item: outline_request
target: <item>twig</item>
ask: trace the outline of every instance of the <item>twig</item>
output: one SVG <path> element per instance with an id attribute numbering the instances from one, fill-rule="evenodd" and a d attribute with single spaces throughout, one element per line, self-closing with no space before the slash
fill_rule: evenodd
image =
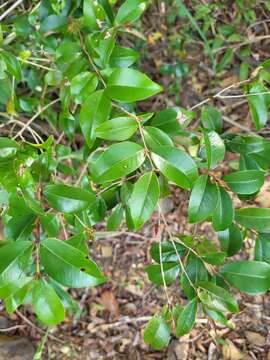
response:
<path id="1" fill-rule="evenodd" d="M 1 16 L 0 14 L 0 21 L 1 21 L 11 12 L 24 1 L 22 0 L 18 0 L 12 5 L 11 6 L 11 7 L 6 10 Z"/>
<path id="2" fill-rule="evenodd" d="M 54 104 L 60 101 L 60 99 L 55 99 L 44 107 L 42 108 L 31 118 L 29 120 L 22 128 L 13 138 L 13 140 L 17 138 L 19 136 L 23 134 L 23 133 L 36 118 L 47 109 L 53 105 Z"/>
<path id="3" fill-rule="evenodd" d="M 4 328 L 2 329 L 1 327 L 0 332 L 7 332 L 19 329 L 24 328 L 27 326 L 25 325 L 15 325 L 13 326 L 12 326 L 8 328 Z"/>
<path id="4" fill-rule="evenodd" d="M 40 328 L 32 322 L 26 317 L 18 310 L 16 310 L 16 314 L 29 325 L 38 331 L 44 334 L 46 334 L 47 331 L 41 328 Z M 49 337 L 54 340 L 58 342 L 63 344 L 67 342 L 65 341 L 60 339 L 51 334 L 48 334 Z"/>

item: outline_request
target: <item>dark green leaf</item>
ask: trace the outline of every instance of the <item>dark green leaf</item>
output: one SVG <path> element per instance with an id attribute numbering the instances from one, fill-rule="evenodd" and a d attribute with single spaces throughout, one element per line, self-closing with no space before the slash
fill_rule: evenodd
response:
<path id="1" fill-rule="evenodd" d="M 173 262 L 178 262 L 178 256 L 181 257 L 185 254 L 186 249 L 180 244 L 175 242 L 175 246 L 177 250 L 178 254 L 177 256 L 175 249 L 172 243 L 172 242 L 167 241 L 163 241 L 160 243 L 153 243 L 151 246 L 150 252 L 152 259 L 159 263 L 160 263 L 160 245 L 161 247 L 161 256 L 162 262 L 168 262 L 166 263 Z"/>
<path id="2" fill-rule="evenodd" d="M 183 309 L 180 314 L 177 320 L 176 329 L 176 337 L 180 337 L 186 334 L 191 331 L 195 323 L 197 312 L 197 298 L 195 298 L 189 302 Z"/>
<path id="3" fill-rule="evenodd" d="M 219 133 L 221 132 L 222 127 L 222 123 L 221 114 L 215 107 L 209 106 L 204 106 L 201 113 L 201 120 L 203 125 L 205 129 L 215 131 Z"/>
<path id="4" fill-rule="evenodd" d="M 207 304 L 207 306 L 216 310 L 223 311 L 238 312 L 239 310 L 237 302 L 231 295 L 231 294 L 224 289 L 216 285 L 213 282 L 203 281 L 197 284 L 199 287 L 207 291 L 207 292 L 211 297 L 210 301 Z"/>
<path id="5" fill-rule="evenodd" d="M 214 131 L 210 131 L 210 132 L 204 134 L 204 138 L 206 151 L 207 160 L 208 168 L 214 168 L 217 164 L 218 162 L 223 160 L 225 155 L 225 146 L 223 141 L 218 134 Z"/>
<path id="6" fill-rule="evenodd" d="M 212 218 L 213 226 L 216 231 L 220 231 L 229 228 L 232 223 L 234 216 L 234 208 L 232 200 L 230 196 L 227 192 L 226 190 L 221 187 L 218 187 L 218 197 L 217 206 L 213 214 Z"/>
<path id="7" fill-rule="evenodd" d="M 95 133 L 95 129 L 108 119 L 111 109 L 111 103 L 109 99 L 104 95 L 104 90 L 99 90 L 88 96 L 88 97 L 84 102 L 81 109 L 80 116 L 80 123 L 83 135 L 88 146 L 91 148 L 94 142 L 96 137 Z"/>
<path id="8" fill-rule="evenodd" d="M 185 152 L 181 150 L 171 146 L 160 146 L 155 148 L 151 156 L 157 168 L 161 171 L 163 175 L 171 181 L 175 183 L 179 186 L 185 189 L 190 189 L 198 176 L 197 166 L 193 159 Z"/>
<path id="9" fill-rule="evenodd" d="M 95 286 L 103 283 L 106 279 L 100 271 L 96 263 L 91 260 L 86 258 L 84 253 L 63 241 L 55 239 L 47 239 L 42 241 L 41 250 L 41 261 L 48 275 L 61 284 L 65 286 L 76 288 L 91 286 Z"/>
<path id="10" fill-rule="evenodd" d="M 270 265 L 264 262 L 254 261 L 241 261 L 227 264 L 225 264 L 220 270 L 221 275 L 232 285 L 241 291 L 245 292 L 252 295 L 259 294 L 266 292 L 270 287 Z"/>
<path id="11" fill-rule="evenodd" d="M 189 206 L 188 210 L 189 220 L 190 223 L 196 223 L 205 220 L 213 215 L 217 205 L 218 197 L 218 190 L 216 185 L 210 182 L 208 175 L 205 174 L 200 176 L 197 180 L 192 190 L 189 202 Z"/>
<path id="12" fill-rule="evenodd" d="M 163 275 L 162 276 L 162 266 L 154 264 L 155 265 L 148 265 L 145 269 L 145 270 L 148 275 L 150 281 L 155 284 L 160 285 L 164 285 L 164 280 L 165 282 L 167 286 L 171 285 L 176 279 L 179 274 L 180 270 L 179 265 L 176 263 L 163 263 Z M 164 274 L 164 279 L 162 278 Z"/>
<path id="13" fill-rule="evenodd" d="M 245 171 L 240 171 L 234 172 L 225 176 L 224 176 L 223 180 L 228 184 L 232 191 L 238 194 L 249 195 L 247 194 L 252 194 L 258 191 L 262 186 L 264 182 L 264 173 L 263 171 L 255 170 L 249 170 Z"/>
<path id="14" fill-rule="evenodd" d="M 232 224 L 229 228 L 223 231 L 218 232 L 218 237 L 221 244 L 221 250 L 227 252 L 227 256 L 232 256 L 239 252 L 241 248 L 243 241 L 243 235 L 239 228 L 234 224 Z"/>
<path id="15" fill-rule="evenodd" d="M 157 205 L 160 193 L 159 187 L 159 183 L 157 177 L 154 172 L 149 172 L 140 177 L 135 184 L 133 190 L 132 194 L 129 200 L 129 204 L 131 212 L 131 216 L 135 227 L 135 229 L 139 229 L 151 216 Z"/>
<path id="16" fill-rule="evenodd" d="M 90 168 L 94 182 L 101 183 L 115 180 L 127 175 L 137 169 L 144 161 L 145 157 L 144 153 L 144 149 L 139 145 L 135 143 L 129 142 L 123 142 L 121 143 L 115 144 L 108 147 L 90 166 Z"/>
<path id="17" fill-rule="evenodd" d="M 52 185 L 47 185 L 44 190 L 44 194 L 48 201 L 50 205 L 55 209 L 61 212 L 66 213 L 71 213 L 78 212 L 87 208 L 95 201 L 95 196 L 87 190 L 80 188 L 75 187 L 62 184 L 56 184 Z"/>
<path id="18" fill-rule="evenodd" d="M 93 73 L 89 72 L 82 72 L 76 76 L 72 79 L 70 88 L 71 94 L 74 98 L 76 103 L 80 104 L 96 89 L 98 82 L 97 76 Z"/>
<path id="19" fill-rule="evenodd" d="M 260 261 L 266 262 L 266 263 L 270 264 L 270 233 L 263 233 L 259 234 L 256 240 L 255 247 L 255 260 Z"/>
<path id="20" fill-rule="evenodd" d="M 235 213 L 235 219 L 238 223 L 247 228 L 252 228 L 262 232 L 265 232 L 270 231 L 270 209 L 268 208 L 253 208 L 249 207 L 251 208 L 245 208 L 237 209 Z"/>

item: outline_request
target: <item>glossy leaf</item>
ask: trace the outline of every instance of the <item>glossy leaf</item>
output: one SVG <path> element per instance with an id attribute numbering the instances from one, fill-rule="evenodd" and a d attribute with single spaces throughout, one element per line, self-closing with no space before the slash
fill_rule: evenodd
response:
<path id="1" fill-rule="evenodd" d="M 217 205 L 218 197 L 218 190 L 216 185 L 211 183 L 207 175 L 201 175 L 196 182 L 192 190 L 189 202 L 188 213 L 190 223 L 196 223 L 205 220 L 213 215 Z"/>
<path id="2" fill-rule="evenodd" d="M 55 209 L 61 212 L 66 213 L 71 213 L 78 212 L 87 208 L 95 201 L 95 196 L 87 190 L 75 187 L 62 184 L 55 184 L 53 185 L 48 185 L 45 187 L 44 194 L 47 199 L 49 204 Z"/>
<path id="3" fill-rule="evenodd" d="M 268 208 L 254 208 L 250 207 L 249 209 L 248 207 L 246 208 L 237 209 L 235 213 L 235 219 L 238 223 L 247 228 L 252 228 L 259 231 L 265 232 L 270 231 L 270 209 Z"/>
<path id="4" fill-rule="evenodd" d="M 229 263 L 223 266 L 220 270 L 221 275 L 232 285 L 241 291 L 252 295 L 259 294 L 266 292 L 270 287 L 270 265 L 264 262 L 254 261 L 239 261 L 237 262 Z"/>
<path id="5" fill-rule="evenodd" d="M 219 162 L 223 160 L 225 155 L 225 146 L 222 139 L 220 137 L 215 131 L 211 131 L 209 132 L 204 134 L 204 139 L 205 143 L 206 153 L 208 168 L 214 168 L 218 163 Z"/>
<path id="6" fill-rule="evenodd" d="M 144 153 L 144 149 L 139 145 L 135 143 L 129 142 L 124 142 L 115 144 L 108 147 L 90 166 L 91 173 L 94 181 L 97 183 L 103 183 L 115 180 L 127 175 L 137 169 L 144 161 L 145 157 Z"/>
<path id="7" fill-rule="evenodd" d="M 104 90 L 99 90 L 89 95 L 82 105 L 80 115 L 80 124 L 82 131 L 83 135 L 88 146 L 91 148 L 96 138 L 95 129 L 108 119 L 111 109 L 111 103 L 109 99 L 104 95 Z"/>
<path id="8" fill-rule="evenodd" d="M 170 328 L 166 321 L 161 317 L 153 317 L 148 323 L 144 331 L 144 340 L 146 343 L 151 345 L 154 349 L 159 350 L 160 350 L 167 346 L 170 340 Z"/>
<path id="9" fill-rule="evenodd" d="M 238 194 L 242 194 L 244 195 L 248 194 L 252 194 L 258 191 L 262 186 L 264 182 L 264 173 L 263 171 L 255 170 L 248 170 L 246 171 L 239 171 L 231 173 L 225 176 L 224 176 L 223 180 L 228 184 L 232 191 Z"/>
<path id="10" fill-rule="evenodd" d="M 159 183 L 157 177 L 154 172 L 149 172 L 140 177 L 135 184 L 133 190 L 132 194 L 130 198 L 129 203 L 131 211 L 131 216 L 136 229 L 139 229 L 151 216 L 157 205 L 160 193 L 159 187 Z"/>
<path id="11" fill-rule="evenodd" d="M 82 104 L 81 103 L 96 89 L 98 82 L 98 80 L 95 74 L 90 72 L 83 72 L 74 77 L 71 82 L 71 86 L 70 88 L 71 94 L 74 98 L 76 103 Z"/>
<path id="12" fill-rule="evenodd" d="M 163 282 L 162 268 L 161 265 L 155 265 L 157 264 L 145 266 L 145 270 L 148 275 L 150 281 L 155 284 L 160 285 L 164 285 L 164 281 L 165 281 L 166 285 L 171 285 L 175 280 L 179 274 L 180 270 L 179 265 L 176 263 L 163 263 L 163 268 L 164 280 Z"/>
<path id="13" fill-rule="evenodd" d="M 4 137 L 0 137 L 0 161 L 4 159 L 10 158 L 16 154 L 19 148 L 19 146 L 17 142 L 8 138 Z"/>
<path id="14" fill-rule="evenodd" d="M 122 102 L 133 102 L 145 99 L 150 97 L 162 91 L 162 87 L 154 82 L 148 77 L 144 74 L 136 70 L 127 68 L 121 68 L 113 71 L 109 78 L 107 86 L 106 93 L 111 99 L 116 100 Z"/>
<path id="15" fill-rule="evenodd" d="M 121 141 L 129 139 L 133 134 L 137 131 L 138 127 L 137 121 L 133 119 L 128 117 L 119 117 L 107 121 L 102 124 L 98 127 L 96 128 L 95 133 L 97 137 L 108 140 L 115 141 Z"/>
<path id="16" fill-rule="evenodd" d="M 162 262 L 168 262 L 166 263 L 172 262 L 177 263 L 178 261 L 178 255 L 180 258 L 185 254 L 186 250 L 181 244 L 177 243 L 175 243 L 175 247 L 173 246 L 172 242 L 167 241 L 163 241 L 160 243 L 153 243 L 151 246 L 150 252 L 152 259 L 159 263 L 160 263 L 160 253 L 161 251 L 161 256 Z M 177 252 L 177 254 L 175 250 L 175 249 L 176 246 Z M 160 248 L 161 246 L 161 250 L 160 252 Z"/>
<path id="17" fill-rule="evenodd" d="M 151 156 L 156 167 L 161 171 L 163 175 L 171 181 L 175 183 L 179 186 L 185 189 L 190 189 L 198 176 L 197 166 L 193 159 L 185 152 L 181 150 L 171 146 L 160 146 L 155 148 Z"/>
<path id="18" fill-rule="evenodd" d="M 129 24 L 133 22 L 146 10 L 148 2 L 147 0 L 126 0 L 120 7 L 116 16 L 115 21 L 118 24 Z"/>
<path id="19" fill-rule="evenodd" d="M 270 264 L 270 233 L 263 233 L 259 234 L 256 240 L 255 247 L 255 260 L 260 261 L 266 262 L 266 263 Z"/>
<path id="20" fill-rule="evenodd" d="M 166 133 L 159 129 L 154 127 L 148 126 L 144 126 L 143 131 L 144 137 L 146 144 L 150 149 L 154 149 L 159 146 L 166 145 L 173 146 L 173 142 L 171 139 Z"/>
<path id="21" fill-rule="evenodd" d="M 204 106 L 201 112 L 201 120 L 203 125 L 205 129 L 212 131 L 217 131 L 215 132 L 220 133 L 222 128 L 222 123 L 221 114 L 215 107 L 209 106 Z"/>
<path id="22" fill-rule="evenodd" d="M 208 307 L 222 311 L 238 312 L 239 310 L 237 302 L 229 292 L 222 288 L 211 282 L 205 281 L 197 283 L 197 286 L 207 291 L 211 296 L 211 300 L 207 305 Z"/>
<path id="23" fill-rule="evenodd" d="M 253 121 L 255 125 L 257 131 L 262 129 L 265 125 L 267 121 L 268 117 L 268 105 L 267 94 L 262 94 L 264 95 L 260 95 L 248 96 L 248 101 L 252 118 Z M 258 83 L 254 85 L 250 88 L 249 94 L 255 93 L 257 94 L 262 92 L 266 92 L 269 90 L 263 85 Z"/>
<path id="24" fill-rule="evenodd" d="M 234 208 L 232 200 L 230 196 L 227 191 L 223 188 L 222 187 L 218 187 L 218 195 L 217 206 L 214 212 L 212 217 L 213 227 L 216 231 L 220 231 L 229 228 L 232 223 L 234 216 Z"/>
<path id="25" fill-rule="evenodd" d="M 191 331 L 195 323 L 197 312 L 197 298 L 195 298 L 189 302 L 183 309 L 180 314 L 177 320 L 176 329 L 176 337 L 180 337 L 186 334 Z"/>
<path id="26" fill-rule="evenodd" d="M 56 293 L 52 287 L 48 283 L 43 280 L 39 280 L 34 284 L 33 293 L 33 307 L 36 314 L 38 318 L 43 324 L 48 325 L 55 325 L 63 321 L 65 317 L 65 312 L 64 307 Z"/>
<path id="27" fill-rule="evenodd" d="M 222 251 L 226 252 L 228 256 L 232 256 L 239 252 L 242 246 L 243 240 L 243 235 L 240 229 L 234 224 L 232 224 L 229 228 L 218 232 L 218 238 L 220 242 Z"/>

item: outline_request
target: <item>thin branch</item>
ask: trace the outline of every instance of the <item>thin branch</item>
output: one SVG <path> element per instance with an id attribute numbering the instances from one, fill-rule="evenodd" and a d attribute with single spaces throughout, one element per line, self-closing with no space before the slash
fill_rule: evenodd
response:
<path id="1" fill-rule="evenodd" d="M 0 21 L 1 21 L 11 12 L 24 1 L 22 0 L 18 0 L 12 5 L 11 6 L 11 7 L 6 10 L 1 16 L 0 14 Z"/>
<path id="2" fill-rule="evenodd" d="M 31 118 L 29 120 L 22 128 L 13 138 L 13 140 L 17 138 L 18 137 L 23 134 L 23 133 L 36 118 L 38 118 L 41 113 L 42 113 L 54 104 L 60 101 L 60 99 L 56 99 L 51 102 L 44 107 L 42 108 Z"/>

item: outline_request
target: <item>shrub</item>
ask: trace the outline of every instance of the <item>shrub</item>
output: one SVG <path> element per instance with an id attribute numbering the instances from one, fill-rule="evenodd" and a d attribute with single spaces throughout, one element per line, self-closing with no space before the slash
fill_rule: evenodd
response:
<path id="1" fill-rule="evenodd" d="M 270 209 L 249 206 L 248 201 L 256 197 L 264 183 L 270 162 L 269 154 L 270 142 L 252 131 L 247 134 L 224 132 L 221 113 L 211 103 L 212 99 L 242 97 L 247 99 L 255 128 L 258 133 L 266 124 L 270 103 L 268 61 L 233 86 L 242 90 L 241 95 L 229 95 L 232 86 L 222 90 L 190 109 L 170 108 L 154 113 L 139 113 L 135 104 L 161 92 L 162 87 L 134 67 L 140 55 L 136 50 L 121 45 L 123 37 L 138 34 L 133 25 L 148 6 L 148 1 L 127 0 L 116 10 L 105 0 L 44 1 L 29 3 L 30 10 L 10 17 L 9 10 L 1 15 L 2 25 L 0 35 L 0 104 L 1 114 L 0 163 L 0 199 L 5 240 L 1 241 L 0 258 L 0 296 L 10 314 L 23 304 L 31 304 L 38 319 L 45 325 L 53 325 L 65 320 L 65 311 L 76 312 L 76 306 L 66 289 L 94 286 L 104 283 L 106 279 L 99 267 L 89 256 L 88 244 L 95 238 L 95 225 L 106 219 L 108 231 L 113 231 L 123 224 L 129 229 L 139 230 L 157 209 L 168 235 L 152 245 L 150 250 L 153 263 L 145 268 L 150 281 L 166 288 L 178 281 L 188 301 L 186 305 L 168 303 L 147 325 L 144 334 L 145 341 L 158 350 L 168 345 L 171 334 L 182 336 L 191 330 L 196 320 L 197 308 L 201 307 L 205 316 L 229 327 L 234 327 L 227 314 L 238 312 L 238 305 L 231 292 L 231 286 L 250 295 L 264 293 L 270 286 L 270 258 L 268 253 L 270 234 Z M 175 234 L 169 230 L 158 200 L 168 195 L 168 190 L 176 187 L 190 193 L 188 212 L 188 222 L 195 225 L 203 221 L 210 222 L 220 242 L 220 247 L 205 237 L 193 234 Z M 254 255 L 251 260 L 232 261 L 231 257 L 239 252 L 245 237 L 256 239 Z M 233 152 L 238 160 L 234 171 L 224 174 L 225 155 Z M 233 202 L 235 195 L 243 202 L 243 207 L 235 209 Z"/>

